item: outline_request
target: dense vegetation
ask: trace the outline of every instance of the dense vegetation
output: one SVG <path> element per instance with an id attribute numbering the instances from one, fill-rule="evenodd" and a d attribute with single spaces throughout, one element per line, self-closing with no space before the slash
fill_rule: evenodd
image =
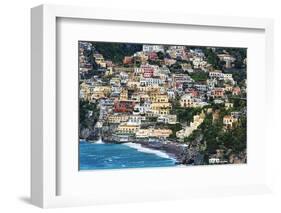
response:
<path id="1" fill-rule="evenodd" d="M 79 108 L 79 112 L 80 128 L 87 128 L 92 129 L 92 128 L 96 123 L 98 121 L 99 115 L 99 111 L 97 107 L 97 103 L 90 103 L 87 101 L 83 101 L 85 100 L 80 99 L 79 105 L 80 104 Z M 92 115 L 89 114 L 89 111 L 93 112 L 92 113 Z"/>
<path id="2" fill-rule="evenodd" d="M 228 53 L 236 58 L 236 61 L 234 63 L 236 68 L 238 69 L 245 68 L 246 65 L 244 64 L 244 60 L 247 56 L 247 49 L 245 48 L 227 48 Z M 246 79 L 245 77 L 244 79 Z"/>
<path id="3" fill-rule="evenodd" d="M 182 125 L 179 123 L 175 123 L 177 124 L 170 124 L 169 123 L 168 128 L 172 130 L 172 134 L 170 136 L 171 139 L 176 139 L 176 132 L 180 131 L 182 129 Z"/>
<path id="4" fill-rule="evenodd" d="M 194 81 L 199 82 L 206 81 L 208 78 L 208 73 L 203 71 L 197 71 L 195 72 L 189 73 L 189 75 Z"/>
<path id="5" fill-rule="evenodd" d="M 203 48 L 202 49 L 204 54 L 207 59 L 207 62 L 212 65 L 214 69 L 220 69 L 220 70 L 222 69 L 224 64 L 226 63 L 222 61 L 220 61 L 220 60 L 216 53 L 213 49 L 209 48 L 205 48 L 207 47 Z"/>
<path id="6" fill-rule="evenodd" d="M 246 68 L 246 66 L 244 63 L 244 59 L 247 58 L 247 49 L 245 48 L 227 48 L 213 47 L 215 48 L 209 47 L 202 47 L 204 46 L 192 47 L 192 46 L 188 48 L 190 49 L 194 49 L 198 48 L 201 49 L 204 54 L 206 58 L 208 63 L 212 65 L 214 69 L 224 70 L 225 61 L 220 61 L 218 56 L 217 55 L 217 54 L 221 54 L 227 52 L 231 55 L 235 57 L 236 59 L 234 63 L 236 69 L 239 69 Z"/>
<path id="7" fill-rule="evenodd" d="M 169 69 L 171 73 L 182 73 L 182 68 L 181 63 L 177 62 L 175 63 L 170 66 L 168 66 Z"/>
<path id="8" fill-rule="evenodd" d="M 96 42 L 92 42 L 93 46 L 97 52 L 103 55 L 103 57 L 107 59 L 107 60 L 111 60 L 115 63 L 121 63 L 125 56 L 130 56 L 137 52 L 142 50 L 142 45 L 138 44 L 134 44 L 118 43 L 114 43 Z"/>
<path id="9" fill-rule="evenodd" d="M 245 150 L 246 148 L 246 118 L 247 117 L 243 116 L 238 123 L 238 125 L 234 128 L 230 130 L 224 131 L 222 129 L 222 119 L 221 119 L 217 122 L 213 123 L 211 118 L 207 117 L 203 123 L 200 128 L 204 136 L 204 138 L 207 143 L 207 153 L 210 154 L 215 153 L 217 149 L 230 150 L 234 153 L 237 154 Z"/>
<path id="10" fill-rule="evenodd" d="M 193 121 L 193 116 L 200 113 L 201 111 L 201 109 L 199 108 L 183 108 L 179 109 L 175 109 L 175 114 L 176 114 L 179 121 L 179 122 L 184 123 L 186 122 L 188 126 L 189 124 L 189 123 Z"/>
<path id="11" fill-rule="evenodd" d="M 171 114 L 173 114 L 177 115 L 178 121 L 178 122 L 183 123 L 187 123 L 185 124 L 189 125 L 189 123 L 193 121 L 193 116 L 200 113 L 203 110 L 200 108 L 183 108 L 181 107 L 179 102 L 179 98 L 177 96 L 177 99 L 172 103 L 173 105 L 172 109 Z"/>
<path id="12" fill-rule="evenodd" d="M 233 78 L 237 83 L 240 86 L 242 86 L 246 83 L 244 82 L 247 77 L 246 69 L 242 68 L 244 69 L 240 69 L 232 68 L 231 69 L 227 69 L 223 71 L 226 73 L 232 74 Z"/>
<path id="13" fill-rule="evenodd" d="M 228 113 L 226 110 L 221 110 L 220 115 L 218 120 L 214 122 L 212 118 L 212 114 L 207 114 L 205 118 L 203 123 L 199 126 L 198 130 L 194 131 L 189 137 L 185 139 L 185 142 L 191 142 L 195 140 L 200 136 L 203 136 L 202 140 L 206 146 L 202 154 L 206 155 L 205 159 L 209 159 L 210 155 L 215 154 L 218 149 L 224 150 L 224 159 L 228 159 L 230 154 L 238 154 L 246 150 L 246 143 L 247 139 L 246 124 L 247 126 L 246 116 L 244 115 L 241 116 L 236 126 L 232 129 L 225 131 L 223 129 L 223 116 Z"/>

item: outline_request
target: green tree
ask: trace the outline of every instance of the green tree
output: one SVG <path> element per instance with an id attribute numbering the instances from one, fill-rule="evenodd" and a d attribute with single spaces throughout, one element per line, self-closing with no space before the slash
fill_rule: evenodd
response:
<path id="1" fill-rule="evenodd" d="M 170 138 L 174 138 L 175 140 L 176 136 L 176 132 L 181 130 L 182 129 L 182 125 L 179 123 L 175 123 L 177 124 L 170 124 L 169 123 L 168 128 L 172 130 L 172 135 L 171 133 Z"/>
<path id="2" fill-rule="evenodd" d="M 163 60 L 164 58 L 164 53 L 162 52 L 157 52 L 157 55 L 159 60 Z"/>
<path id="3" fill-rule="evenodd" d="M 115 63 L 122 63 L 123 60 L 125 56 L 130 56 L 137 52 L 142 50 L 142 45 L 140 44 L 135 44 L 117 43 L 97 42 L 90 42 L 94 45 L 93 46 L 97 52 L 103 55 L 106 60 L 111 60 Z"/>
<path id="4" fill-rule="evenodd" d="M 87 101 L 81 100 L 80 98 L 79 105 L 79 116 L 80 128 L 87 128 L 92 129 L 92 128 L 98 120 L 99 116 L 99 111 L 97 107 L 97 103 L 91 103 Z M 92 116 L 89 116 L 89 112 L 91 111 L 93 113 Z"/>
<path id="5" fill-rule="evenodd" d="M 198 82 L 202 81 L 206 81 L 208 78 L 208 73 L 203 71 L 199 71 L 191 73 L 189 75 L 194 81 Z"/>

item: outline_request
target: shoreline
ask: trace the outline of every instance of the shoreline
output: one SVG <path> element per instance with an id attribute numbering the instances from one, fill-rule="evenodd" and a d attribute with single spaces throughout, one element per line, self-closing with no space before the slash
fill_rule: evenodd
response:
<path id="1" fill-rule="evenodd" d="M 148 142 L 124 142 L 122 143 L 110 141 L 105 141 L 99 142 L 99 140 L 93 140 L 79 139 L 79 142 L 83 141 L 82 142 L 94 144 L 121 144 L 137 150 L 140 152 L 149 153 L 154 154 L 160 157 L 170 159 L 176 162 L 178 161 L 175 155 L 176 154 L 171 153 L 161 149 L 157 149 L 154 147 L 148 145 Z"/>
<path id="2" fill-rule="evenodd" d="M 151 149 L 160 151 L 165 153 L 169 156 L 170 156 L 176 160 L 175 163 L 177 165 L 181 164 L 185 164 L 185 163 L 184 159 L 186 154 L 185 154 L 187 147 L 183 146 L 183 145 L 172 142 L 165 143 L 161 142 L 154 142 L 140 141 L 136 141 L 138 142 L 133 142 L 139 144 L 143 147 Z"/>
<path id="3" fill-rule="evenodd" d="M 167 153 L 162 150 L 153 149 L 149 147 L 146 147 L 139 143 L 129 142 L 127 143 L 123 143 L 123 145 L 125 145 L 131 148 L 138 150 L 140 152 L 148 153 L 157 155 L 158 156 L 164 158 L 169 159 L 175 162 L 176 164 L 177 160 L 174 156 L 173 156 L 168 153 Z"/>
<path id="4" fill-rule="evenodd" d="M 110 140 L 104 140 L 103 143 L 98 143 L 94 140 L 92 140 L 80 139 L 79 141 L 83 140 L 83 141 L 91 143 L 101 144 L 121 144 L 126 145 L 132 148 L 134 148 L 141 152 L 153 153 L 164 158 L 169 158 L 175 161 L 175 165 L 189 165 L 194 163 L 193 159 L 195 154 L 192 150 L 189 150 L 187 146 L 173 142 L 165 142 L 167 143 L 159 142 L 151 142 L 143 140 L 141 141 L 134 141 L 122 142 L 122 143 Z"/>

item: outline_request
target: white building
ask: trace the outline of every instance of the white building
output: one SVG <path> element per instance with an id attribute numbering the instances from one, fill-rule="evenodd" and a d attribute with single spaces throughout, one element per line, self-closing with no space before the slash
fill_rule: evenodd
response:
<path id="1" fill-rule="evenodd" d="M 213 78 L 214 79 L 207 79 L 207 84 L 209 88 L 209 89 L 213 89 L 218 83 L 217 79 Z"/>
<path id="2" fill-rule="evenodd" d="M 140 80 L 140 86 L 150 86 L 159 85 L 163 84 L 163 81 L 159 78 L 144 78 Z"/>
<path id="3" fill-rule="evenodd" d="M 127 123 L 129 125 L 140 125 L 142 121 L 146 120 L 145 119 L 145 116 L 135 115 L 130 115 Z"/>
<path id="4" fill-rule="evenodd" d="M 180 103 L 181 107 L 187 108 L 192 107 L 193 107 L 193 103 L 194 103 L 193 97 L 189 94 L 186 94 L 182 96 L 180 100 Z"/>
<path id="5" fill-rule="evenodd" d="M 232 74 L 224 74 L 223 77 L 224 81 L 228 81 L 231 82 L 232 85 L 236 84 L 235 83 L 234 79 L 233 78 Z"/>
<path id="6" fill-rule="evenodd" d="M 170 115 L 161 115 L 161 116 L 157 118 L 157 122 L 161 123 L 170 124 L 176 124 L 177 122 L 177 115 L 173 115 L 169 114 Z"/>
<path id="7" fill-rule="evenodd" d="M 167 94 L 170 99 L 174 99 L 175 97 L 175 91 L 171 89 L 167 89 Z"/>
<path id="8" fill-rule="evenodd" d="M 217 71 L 209 72 L 209 77 L 212 78 L 224 78 L 224 75 L 221 70 L 215 70 Z"/>
<path id="9" fill-rule="evenodd" d="M 164 46 L 162 45 L 143 45 L 143 52 L 164 52 Z"/>
<path id="10" fill-rule="evenodd" d="M 207 66 L 208 62 L 207 64 L 207 60 L 206 62 L 203 58 L 204 57 L 200 57 L 196 56 L 191 59 L 194 67 L 195 69 L 202 68 L 206 66 Z"/>
<path id="11" fill-rule="evenodd" d="M 134 110 L 134 114 L 145 114 L 150 111 L 151 111 L 151 103 L 149 102 L 145 102 L 141 105 L 139 104 L 135 105 Z"/>
<path id="12" fill-rule="evenodd" d="M 185 46 L 183 46 L 171 45 L 171 47 L 170 45 L 168 49 L 171 50 L 175 50 L 184 51 L 185 50 Z"/>
<path id="13" fill-rule="evenodd" d="M 199 91 L 207 91 L 207 85 L 203 84 L 195 84 L 194 87 Z"/>
<path id="14" fill-rule="evenodd" d="M 210 158 L 209 160 L 209 164 L 219 164 L 220 163 L 220 159 L 218 158 Z"/>

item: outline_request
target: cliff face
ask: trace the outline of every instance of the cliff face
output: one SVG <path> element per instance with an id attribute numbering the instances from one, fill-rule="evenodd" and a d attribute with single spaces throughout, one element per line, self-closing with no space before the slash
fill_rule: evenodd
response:
<path id="1" fill-rule="evenodd" d="M 98 120 L 100 111 L 97 103 L 92 103 L 80 99 L 79 105 L 80 103 L 79 112 L 79 121 L 80 119 L 79 126 L 80 128 L 79 133 L 79 137 L 83 139 L 93 139 L 96 132 L 95 126 Z"/>
<path id="2" fill-rule="evenodd" d="M 80 131 L 79 137 L 83 139 L 87 139 L 90 135 L 90 129 L 86 128 L 82 128 Z"/>

